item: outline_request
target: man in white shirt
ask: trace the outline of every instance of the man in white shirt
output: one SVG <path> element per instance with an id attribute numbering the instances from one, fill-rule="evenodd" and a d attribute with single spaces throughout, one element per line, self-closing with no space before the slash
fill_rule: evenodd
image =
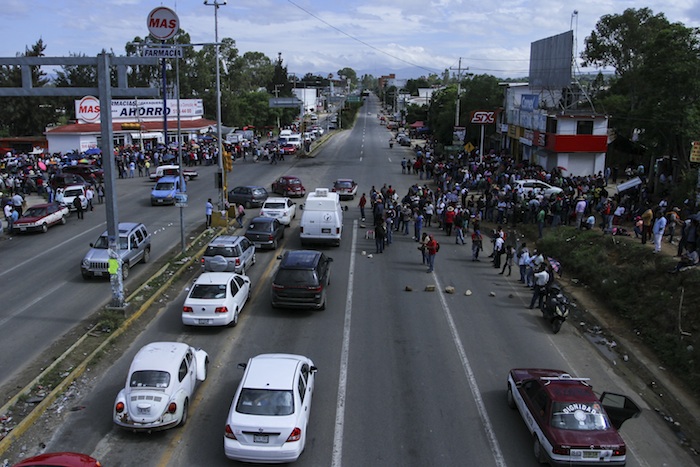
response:
<path id="1" fill-rule="evenodd" d="M 11 234 L 13 226 L 13 219 L 12 215 L 13 211 L 13 207 L 11 203 L 7 203 L 4 207 L 3 210 L 5 218 L 8 224 L 8 234 Z"/>
<path id="2" fill-rule="evenodd" d="M 533 309 L 535 302 L 538 301 L 538 307 L 541 308 L 543 300 L 546 294 L 546 287 L 549 281 L 549 274 L 546 269 L 543 263 L 539 268 L 539 270 L 534 275 L 535 282 L 533 295 L 528 309 Z"/>
<path id="3" fill-rule="evenodd" d="M 662 209 L 657 209 L 655 216 L 655 220 L 652 229 L 653 234 L 654 238 L 654 253 L 657 253 L 661 251 L 661 245 L 663 237 L 667 223 L 667 219 L 664 215 Z"/>
<path id="4" fill-rule="evenodd" d="M 585 210 L 587 205 L 585 200 L 583 197 L 579 197 L 577 202 L 575 206 L 576 221 L 576 225 L 577 229 L 581 230 Z"/>

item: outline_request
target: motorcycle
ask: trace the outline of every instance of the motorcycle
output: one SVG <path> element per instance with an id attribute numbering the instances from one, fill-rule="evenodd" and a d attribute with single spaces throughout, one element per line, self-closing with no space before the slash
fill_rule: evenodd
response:
<path id="1" fill-rule="evenodd" d="M 567 318 L 569 313 L 569 301 L 563 294 L 559 285 L 555 283 L 550 285 L 542 305 L 542 311 L 544 319 L 550 323 L 553 333 L 557 334 L 560 330 L 562 325 Z"/>

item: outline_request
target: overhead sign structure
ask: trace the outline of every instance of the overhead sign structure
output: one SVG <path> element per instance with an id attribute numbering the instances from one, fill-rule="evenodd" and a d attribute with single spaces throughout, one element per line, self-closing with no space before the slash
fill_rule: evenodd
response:
<path id="1" fill-rule="evenodd" d="M 175 36 L 179 29 L 179 19 L 176 13 L 171 9 L 163 6 L 152 9 L 147 18 L 147 26 L 150 33 L 156 40 L 166 40 Z"/>
<path id="2" fill-rule="evenodd" d="M 269 98 L 269 108 L 299 108 L 304 102 L 296 97 L 283 97 L 281 98 Z"/>
<path id="3" fill-rule="evenodd" d="M 143 57 L 169 58 L 183 58 L 182 48 L 176 47 L 145 47 L 143 50 Z"/>

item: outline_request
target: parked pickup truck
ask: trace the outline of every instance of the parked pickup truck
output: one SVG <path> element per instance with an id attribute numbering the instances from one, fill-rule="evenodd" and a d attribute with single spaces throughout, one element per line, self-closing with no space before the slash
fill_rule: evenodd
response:
<path id="1" fill-rule="evenodd" d="M 161 178 L 165 176 L 179 176 L 179 165 L 161 165 L 156 167 L 154 171 L 149 174 L 149 178 L 153 181 L 157 181 Z M 186 180 L 190 180 L 198 176 L 198 172 L 195 170 L 184 168 L 183 171 L 183 176 Z"/>

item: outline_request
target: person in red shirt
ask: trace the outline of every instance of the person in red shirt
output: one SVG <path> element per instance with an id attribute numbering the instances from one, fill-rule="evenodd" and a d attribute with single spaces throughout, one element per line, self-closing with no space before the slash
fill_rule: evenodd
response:
<path id="1" fill-rule="evenodd" d="M 435 257 L 439 249 L 439 244 L 431 234 L 426 244 L 428 267 L 427 272 L 430 273 L 434 271 L 434 265 Z"/>
<path id="2" fill-rule="evenodd" d="M 454 224 L 455 215 L 455 211 L 454 207 L 450 206 L 449 206 L 446 211 L 445 216 L 445 228 L 446 234 L 447 236 L 451 236 L 453 224 Z"/>
<path id="3" fill-rule="evenodd" d="M 367 203 L 366 193 L 363 193 L 359 201 L 358 205 L 360 209 L 361 215 L 361 220 L 365 222 L 365 207 Z"/>

